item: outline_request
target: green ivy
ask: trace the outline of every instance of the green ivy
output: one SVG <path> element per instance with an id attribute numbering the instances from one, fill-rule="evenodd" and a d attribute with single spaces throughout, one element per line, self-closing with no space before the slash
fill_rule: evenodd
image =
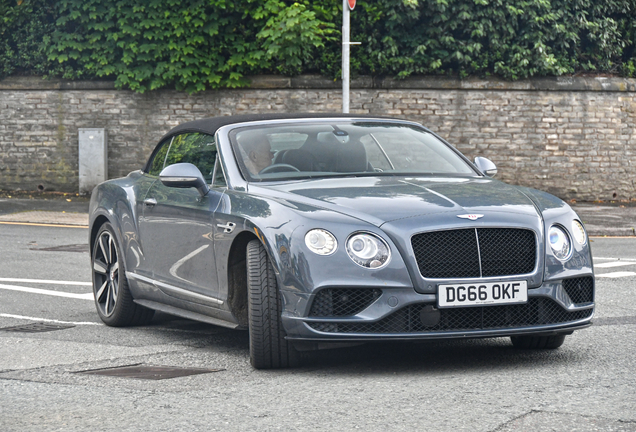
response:
<path id="1" fill-rule="evenodd" d="M 283 74 L 318 73 L 337 80 L 341 71 L 341 36 L 342 2 L 338 0 L 192 0 L 188 2 L 173 0 L 0 0 L 0 76 L 25 74 L 59 76 L 69 79 L 112 79 L 118 87 L 142 92 L 162 88 L 171 88 L 191 92 L 207 89 L 240 87 L 248 84 L 246 76 L 257 74 Z M 389 76 L 403 78 L 413 75 L 447 74 L 460 77 L 493 75 L 513 80 L 536 76 L 556 76 L 579 73 L 636 75 L 636 0 L 360 0 L 351 15 L 352 40 L 362 43 L 351 48 L 351 70 L 353 75 Z"/>
<path id="2" fill-rule="evenodd" d="M 317 17 L 317 13 L 303 4 L 295 3 L 287 7 L 283 1 L 268 1 L 262 8 L 269 17 L 264 27 L 257 35 L 265 52 L 265 58 L 269 67 L 273 62 L 277 70 L 284 74 L 298 74 L 303 72 L 303 65 L 314 63 L 314 54 L 318 48 L 324 48 L 324 41 L 335 42 L 336 38 L 332 37 L 334 24 L 320 21 Z"/>
<path id="3" fill-rule="evenodd" d="M 57 16 L 53 2 L 45 0 L 0 0 L 0 78 L 12 75 L 56 75 L 61 73 L 63 68 L 59 64 L 48 59 L 48 52 L 51 42 L 51 35 L 55 28 L 54 24 Z"/>
<path id="4" fill-rule="evenodd" d="M 301 3 L 288 4 L 277 0 L 244 0 L 240 3 L 221 0 L 194 0 L 185 5 L 179 0 L 154 0 L 138 2 L 103 0 L 60 0 L 57 4 L 60 14 L 53 37 L 50 58 L 64 65 L 71 65 L 72 72 L 66 74 L 64 78 L 75 79 L 85 77 L 113 77 L 117 87 L 131 89 L 141 92 L 169 86 L 190 92 L 200 91 L 207 88 L 236 87 L 246 85 L 245 75 L 273 71 L 291 74 L 301 73 L 304 62 L 310 61 L 329 38 L 333 24 L 321 22 L 314 12 Z"/>
<path id="5" fill-rule="evenodd" d="M 514 80 L 534 76 L 556 76 L 581 72 L 623 73 L 634 77 L 625 66 L 634 61 L 636 0 L 379 0 L 360 3 L 360 10 L 355 10 L 354 38 L 363 42 L 360 52 L 354 54 L 360 61 L 357 73 L 404 77 L 414 74 L 452 74 L 462 77 L 495 75 Z"/>

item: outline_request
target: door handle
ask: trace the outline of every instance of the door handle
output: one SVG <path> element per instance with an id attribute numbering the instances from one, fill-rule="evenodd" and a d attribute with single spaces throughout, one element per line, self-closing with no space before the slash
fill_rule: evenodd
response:
<path id="1" fill-rule="evenodd" d="M 236 226 L 236 224 L 232 222 L 228 222 L 228 223 L 224 225 L 222 224 L 217 224 L 217 227 L 222 228 L 224 229 L 224 233 L 232 233 L 234 229 Z"/>
<path id="2" fill-rule="evenodd" d="M 155 206 L 157 203 L 156 199 L 152 198 L 148 198 L 143 201 L 144 205 L 149 206 Z"/>

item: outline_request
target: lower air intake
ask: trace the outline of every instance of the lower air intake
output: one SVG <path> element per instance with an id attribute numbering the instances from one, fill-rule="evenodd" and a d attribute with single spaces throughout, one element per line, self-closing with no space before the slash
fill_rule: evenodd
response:
<path id="1" fill-rule="evenodd" d="M 309 315 L 311 317 L 323 317 L 350 316 L 355 315 L 365 309 L 381 296 L 382 292 L 380 289 L 358 288 L 330 288 L 319 291 L 314 300 Z"/>
<path id="2" fill-rule="evenodd" d="M 583 277 L 581 278 L 563 279 L 563 287 L 574 304 L 585 303 L 589 303 L 594 301 L 594 282 L 592 277 Z"/>
<path id="3" fill-rule="evenodd" d="M 554 324 L 572 322 L 591 317 L 593 309 L 569 312 L 552 300 L 547 298 L 530 298 L 526 304 L 460 308 L 440 309 L 440 321 L 433 326 L 425 326 L 420 319 L 420 311 L 428 304 L 418 304 L 407 306 L 376 322 L 370 323 L 353 323 L 309 322 L 309 326 L 318 331 L 334 333 L 359 333 L 370 334 L 415 333 L 501 329 L 508 329 L 538 325 Z"/>

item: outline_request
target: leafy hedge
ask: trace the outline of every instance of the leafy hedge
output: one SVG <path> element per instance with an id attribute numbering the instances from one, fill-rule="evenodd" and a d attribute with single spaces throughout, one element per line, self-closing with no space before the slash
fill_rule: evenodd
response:
<path id="1" fill-rule="evenodd" d="M 340 74 L 341 0 L 194 0 L 187 2 L 172 0 L 0 0 L 0 77 L 19 74 L 59 76 L 69 79 L 113 79 L 119 88 L 129 88 L 140 92 L 166 87 L 192 92 L 212 88 L 244 86 L 246 75 L 269 73 L 290 75 L 317 72 L 335 79 Z M 591 72 L 636 76 L 636 0 L 360 0 L 351 15 L 352 39 L 363 43 L 352 47 L 351 69 L 353 74 L 405 77 L 414 74 L 451 74 L 463 77 L 495 75 L 510 79 Z"/>
<path id="2" fill-rule="evenodd" d="M 55 22 L 57 14 L 52 1 L 32 1 L 0 0 L 0 78 L 16 74 L 34 74 L 38 75 L 57 74 L 62 70 L 59 64 L 48 59 L 48 52 L 51 46 L 51 36 L 55 28 Z"/>

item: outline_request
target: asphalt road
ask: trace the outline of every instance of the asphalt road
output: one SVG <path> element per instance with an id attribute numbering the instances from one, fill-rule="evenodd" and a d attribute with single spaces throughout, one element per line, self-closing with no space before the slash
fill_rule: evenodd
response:
<path id="1" fill-rule="evenodd" d="M 594 326 L 570 335 L 561 349 L 554 351 L 514 351 L 508 339 L 463 340 L 443 342 L 374 344 L 313 353 L 298 370 L 256 371 L 249 366 L 247 334 L 158 314 L 150 326 L 124 329 L 104 327 L 98 320 L 90 294 L 90 265 L 86 250 L 87 230 L 83 228 L 59 228 L 0 224 L 0 431 L 273 430 L 330 430 L 531 431 L 636 431 L 636 238 L 596 238 L 592 244 L 597 270 L 597 307 Z M 147 380 L 86 374 L 82 371 L 137 364 L 223 370 L 202 374 L 162 380 Z M 7 331 L 10 327 L 34 323 L 74 327 L 39 333 Z"/>

